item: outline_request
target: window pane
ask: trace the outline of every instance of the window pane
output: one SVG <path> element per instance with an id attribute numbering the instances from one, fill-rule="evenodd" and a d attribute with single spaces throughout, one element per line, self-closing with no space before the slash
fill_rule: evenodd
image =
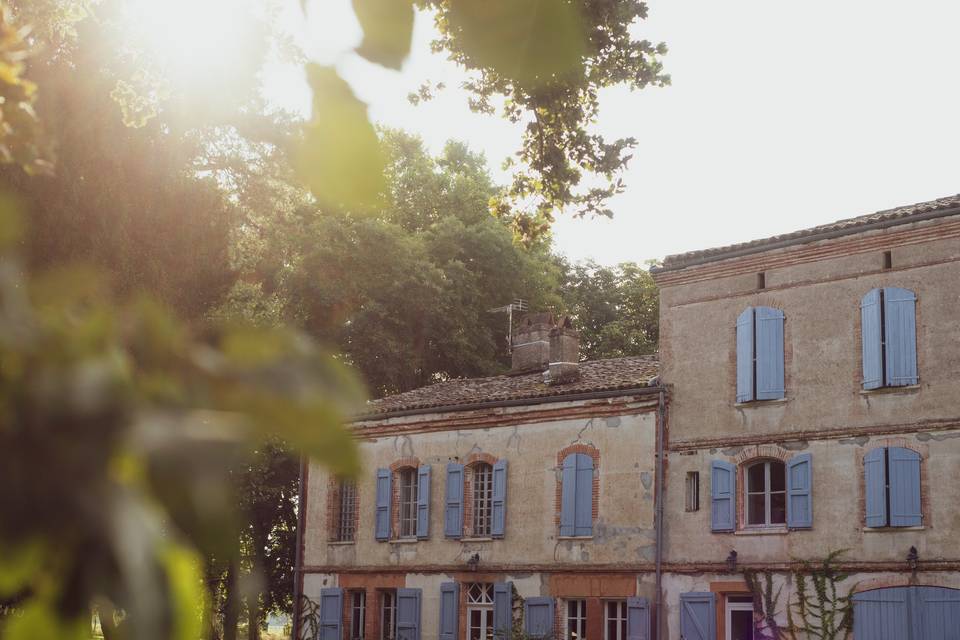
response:
<path id="1" fill-rule="evenodd" d="M 785 493 L 771 493 L 771 524 L 782 524 L 786 522 L 786 497 Z"/>
<path id="2" fill-rule="evenodd" d="M 785 466 L 782 462 L 771 461 L 770 465 L 771 491 L 784 491 L 786 481 Z"/>
<path id="3" fill-rule="evenodd" d="M 748 515 L 747 520 L 748 524 L 754 525 L 759 524 L 765 524 L 765 494 L 750 494 L 747 499 Z"/>
<path id="4" fill-rule="evenodd" d="M 473 535 L 480 536 L 491 536 L 492 492 L 492 466 L 484 463 L 478 463 L 473 469 Z"/>
<path id="5" fill-rule="evenodd" d="M 415 469 L 405 469 L 400 472 L 400 535 L 406 537 L 416 536 L 416 514 L 417 492 L 417 473 Z"/>
<path id="6" fill-rule="evenodd" d="M 766 490 L 765 473 L 765 463 L 758 463 L 748 468 L 748 491 L 753 492 L 760 492 Z"/>

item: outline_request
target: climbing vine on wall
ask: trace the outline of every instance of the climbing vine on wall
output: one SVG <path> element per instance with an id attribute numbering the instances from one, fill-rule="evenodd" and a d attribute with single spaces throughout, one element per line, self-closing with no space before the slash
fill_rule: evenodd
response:
<path id="1" fill-rule="evenodd" d="M 755 633 L 753 637 L 757 640 L 779 640 L 786 637 L 785 630 L 780 627 L 776 620 L 777 609 L 783 585 L 774 590 L 773 576 L 772 572 L 756 572 L 745 568 L 743 574 L 745 581 L 753 596 L 754 620 Z"/>

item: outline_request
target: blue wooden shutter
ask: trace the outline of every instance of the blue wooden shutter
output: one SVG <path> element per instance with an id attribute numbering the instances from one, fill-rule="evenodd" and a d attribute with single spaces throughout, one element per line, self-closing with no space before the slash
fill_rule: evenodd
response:
<path id="1" fill-rule="evenodd" d="M 577 471 L 576 454 L 570 454 L 563 460 L 561 482 L 561 503 L 560 536 L 571 536 L 575 535 L 576 489 Z"/>
<path id="2" fill-rule="evenodd" d="M 949 588 L 920 586 L 913 587 L 915 595 L 913 602 L 915 609 L 912 617 L 914 629 L 914 638 L 926 640 L 954 640 L 960 637 L 960 590 Z"/>
<path id="3" fill-rule="evenodd" d="M 650 618 L 649 603 L 647 599 L 642 597 L 631 597 L 627 599 L 627 640 L 650 640 Z"/>
<path id="4" fill-rule="evenodd" d="M 736 402 L 746 402 L 754 400 L 754 309 L 750 307 L 743 311 L 737 319 L 736 328 L 737 383 Z"/>
<path id="5" fill-rule="evenodd" d="M 554 626 L 554 599 L 549 597 L 530 597 L 524 601 L 524 630 L 527 635 L 532 638 L 542 639 L 553 638 Z"/>
<path id="6" fill-rule="evenodd" d="M 812 528 L 812 456 L 808 452 L 794 456 L 787 462 L 787 523 L 789 528 Z"/>
<path id="7" fill-rule="evenodd" d="M 402 588 L 397 590 L 396 635 L 397 640 L 420 640 L 421 635 L 420 624 L 421 600 L 421 589 Z"/>
<path id="8" fill-rule="evenodd" d="M 462 537 L 463 523 L 464 466 L 460 463 L 448 463 L 447 471 L 444 525 L 444 535 L 449 538 L 454 538 L 458 539 Z"/>
<path id="9" fill-rule="evenodd" d="M 708 592 L 689 592 L 680 594 L 680 632 L 682 640 L 716 640 L 716 631 L 715 594 Z"/>
<path id="10" fill-rule="evenodd" d="M 883 376 L 883 353 L 882 349 L 880 291 L 879 289 L 872 289 L 861 299 L 861 330 L 862 352 L 863 387 L 866 390 L 879 388 L 884 385 Z"/>
<path id="11" fill-rule="evenodd" d="M 494 593 L 493 628 L 494 640 L 506 640 L 511 637 L 512 625 L 512 582 L 501 582 L 499 583 L 494 583 Z"/>
<path id="12" fill-rule="evenodd" d="M 505 510 L 507 491 L 507 460 L 498 460 L 493 466 L 492 509 L 491 535 L 496 538 L 503 538 L 505 531 Z"/>
<path id="13" fill-rule="evenodd" d="M 907 640 L 911 638 L 909 620 L 910 616 L 909 607 L 910 594 L 907 587 L 897 587 L 872 590 L 858 593 L 853 596 L 854 608 L 854 640 Z"/>
<path id="14" fill-rule="evenodd" d="M 431 468 L 429 465 L 421 465 L 418 470 L 417 516 L 416 530 L 417 538 L 421 539 L 425 539 L 429 537 L 429 520 L 430 492 Z"/>
<path id="15" fill-rule="evenodd" d="M 883 527 L 887 525 L 887 501 L 886 488 L 887 484 L 886 473 L 886 448 L 877 448 L 868 452 L 864 458 L 865 490 L 865 523 L 867 527 Z"/>
<path id="16" fill-rule="evenodd" d="M 576 454 L 576 501 L 574 535 L 579 536 L 592 536 L 593 486 L 594 470 L 592 457 L 585 454 Z"/>
<path id="17" fill-rule="evenodd" d="M 886 385 L 891 386 L 902 386 L 918 384 L 917 370 L 915 294 L 911 291 L 899 288 L 884 288 L 884 310 L 886 373 Z"/>
<path id="18" fill-rule="evenodd" d="M 711 530 L 717 532 L 734 531 L 736 526 L 736 470 L 735 466 L 724 461 L 715 460 L 711 464 Z"/>
<path id="19" fill-rule="evenodd" d="M 325 588 L 320 591 L 319 622 L 319 632 L 317 640 L 342 640 L 343 601 L 343 590 L 339 588 Z"/>
<path id="20" fill-rule="evenodd" d="M 920 480 L 920 455 L 916 452 L 902 447 L 889 447 L 888 455 L 890 526 L 895 527 L 918 526 L 922 525 L 921 493 Z"/>
<path id="21" fill-rule="evenodd" d="M 757 307 L 755 320 L 756 326 L 755 348 L 756 354 L 756 400 L 782 399 L 785 395 L 784 382 L 784 314 L 780 310 L 768 307 Z"/>
<path id="22" fill-rule="evenodd" d="M 391 506 L 392 498 L 391 477 L 391 473 L 389 469 L 381 468 L 377 470 L 376 489 L 375 534 L 376 539 L 380 541 L 388 540 L 390 536 Z"/>
<path id="23" fill-rule="evenodd" d="M 459 602 L 459 587 L 458 583 L 452 582 L 441 583 L 440 608 L 439 633 L 439 640 L 458 640 Z"/>

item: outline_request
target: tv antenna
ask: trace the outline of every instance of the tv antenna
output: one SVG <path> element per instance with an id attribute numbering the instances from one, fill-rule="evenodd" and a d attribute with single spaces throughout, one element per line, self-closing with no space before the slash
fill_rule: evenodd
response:
<path id="1" fill-rule="evenodd" d="M 508 332 L 506 337 L 508 346 L 508 352 L 512 353 L 512 319 L 514 311 L 522 312 L 527 311 L 528 307 L 527 301 L 519 298 L 514 300 L 510 304 L 500 307 L 488 309 L 488 313 L 506 313 L 508 317 Z"/>

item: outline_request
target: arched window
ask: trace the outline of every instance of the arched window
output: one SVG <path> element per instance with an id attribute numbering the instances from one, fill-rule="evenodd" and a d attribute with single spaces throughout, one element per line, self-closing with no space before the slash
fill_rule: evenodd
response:
<path id="1" fill-rule="evenodd" d="M 745 518 L 747 526 L 765 526 L 786 524 L 787 516 L 786 474 L 785 463 L 776 460 L 763 460 L 748 466 L 745 473 L 746 485 L 746 509 Z"/>
<path id="2" fill-rule="evenodd" d="M 399 537 L 417 537 L 418 478 L 417 469 L 408 467 L 400 469 L 397 473 L 399 488 Z"/>
<path id="3" fill-rule="evenodd" d="M 472 465 L 473 512 L 472 535 L 479 537 L 490 537 L 492 530 L 493 494 L 493 466 L 482 461 Z"/>

